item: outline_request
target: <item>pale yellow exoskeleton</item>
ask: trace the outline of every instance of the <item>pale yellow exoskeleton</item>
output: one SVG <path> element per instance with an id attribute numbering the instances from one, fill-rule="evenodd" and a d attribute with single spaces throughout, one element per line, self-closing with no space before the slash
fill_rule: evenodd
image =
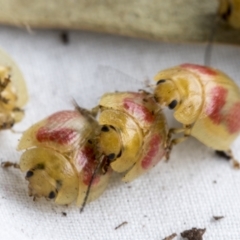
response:
<path id="1" fill-rule="evenodd" d="M 123 93 L 109 93 L 104 95 L 100 100 L 99 104 L 92 113 L 77 106 L 77 111 L 66 111 L 58 112 L 35 124 L 24 133 L 19 143 L 18 150 L 25 150 L 21 157 L 19 165 L 7 162 L 2 165 L 6 167 L 11 166 L 19 167 L 24 172 L 26 172 L 26 178 L 29 182 L 29 195 L 35 197 L 43 197 L 54 200 L 57 204 L 69 204 L 75 201 L 80 205 L 93 200 L 100 196 L 106 187 L 110 177 L 112 170 L 125 174 L 123 181 L 131 181 L 150 169 L 158 163 L 166 154 L 165 146 L 167 142 L 168 130 L 165 118 L 158 105 L 150 93 L 142 92 L 125 92 Z"/>
<path id="2" fill-rule="evenodd" d="M 21 109 L 26 103 L 28 99 L 28 96 L 25 82 L 22 74 L 15 62 L 9 57 L 9 55 L 0 50 L 0 129 L 8 129 L 12 127 L 14 123 L 19 122 L 23 118 L 24 114 L 23 110 Z"/>
<path id="3" fill-rule="evenodd" d="M 174 116 L 176 120 L 183 124 L 183 128 L 170 130 L 170 134 L 175 133 L 184 132 L 185 138 L 174 139 L 172 143 L 177 143 L 183 140 L 190 135 L 196 138 L 207 146 L 219 151 L 228 151 L 230 154 L 230 147 L 233 142 L 238 136 L 240 132 L 240 92 L 239 88 L 230 77 L 218 70 L 208 67 L 191 64 L 184 64 L 159 72 L 155 77 L 157 84 L 154 93 L 156 101 L 160 103 L 161 106 L 168 106 L 169 108 L 174 110 Z"/>
<path id="4" fill-rule="evenodd" d="M 167 143 L 168 130 L 165 117 L 157 104 L 150 94 L 146 92 L 125 92 L 123 93 L 106 93 L 101 99 L 99 103 L 100 108 L 99 123 L 102 127 L 100 137 L 100 149 L 105 155 L 109 156 L 111 163 L 110 165 L 113 170 L 117 172 L 126 172 L 123 181 L 131 181 L 150 169 L 158 163 L 166 154 L 165 146 Z"/>
<path id="5" fill-rule="evenodd" d="M 95 138 L 99 131 L 99 125 L 89 112 L 85 110 L 80 111 L 64 111 L 58 112 L 35 124 L 24 133 L 19 143 L 18 150 L 25 150 L 21 157 L 19 165 L 20 170 L 26 173 L 26 178 L 29 182 L 29 195 L 35 198 L 42 197 L 52 199 L 58 204 L 69 204 L 75 201 L 80 206 L 83 202 L 89 185 L 95 170 L 98 170 L 95 175 L 94 180 L 91 185 L 91 191 L 88 197 L 89 202 L 100 196 L 107 185 L 111 171 L 110 167 L 103 172 L 98 166 L 98 159 Z M 7 162 L 3 166 L 14 165 Z M 104 160 L 100 163 L 104 164 Z"/>

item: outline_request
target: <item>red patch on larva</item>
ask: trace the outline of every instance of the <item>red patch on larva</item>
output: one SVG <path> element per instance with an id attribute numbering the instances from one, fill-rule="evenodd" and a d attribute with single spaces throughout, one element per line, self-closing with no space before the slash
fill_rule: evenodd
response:
<path id="1" fill-rule="evenodd" d="M 195 64 L 191 64 L 187 63 L 185 64 L 179 65 L 183 68 L 189 69 L 196 70 L 201 73 L 204 74 L 209 75 L 213 75 L 211 76 L 217 75 L 217 72 L 212 69 L 208 67 L 203 66 Z"/>
<path id="2" fill-rule="evenodd" d="M 60 111 L 62 112 L 58 112 L 53 114 L 47 118 L 47 121 L 50 122 L 59 122 L 57 121 L 65 122 L 73 118 L 79 117 L 80 113 L 76 111 Z"/>
<path id="3" fill-rule="evenodd" d="M 142 161 L 141 164 L 143 168 L 143 169 L 147 169 L 151 166 L 152 162 L 152 161 L 154 158 L 158 153 L 160 149 L 161 140 L 160 136 L 156 134 L 156 135 L 153 136 L 149 144 L 150 149 L 148 151 Z"/>
<path id="4" fill-rule="evenodd" d="M 139 119 L 143 119 L 143 120 L 151 123 L 152 121 L 153 123 L 154 117 L 153 115 L 145 106 L 137 104 L 138 103 L 134 102 L 134 99 L 129 98 L 125 98 L 123 101 L 123 107 L 132 115 L 136 118 Z"/>
<path id="5" fill-rule="evenodd" d="M 85 185 L 89 185 L 93 174 L 95 170 L 97 164 L 96 163 L 95 158 L 95 154 L 93 148 L 87 146 L 82 150 L 81 159 L 79 159 L 79 163 L 82 164 L 84 161 L 85 163 L 85 167 L 84 165 L 82 172 L 83 170 L 83 182 Z M 92 183 L 93 186 L 98 184 L 100 181 L 100 176 L 96 175 Z"/>
<path id="6" fill-rule="evenodd" d="M 43 142 L 50 141 L 55 143 L 62 144 L 62 145 L 70 143 L 72 139 L 76 136 L 76 132 L 74 130 L 67 128 L 62 128 L 57 130 L 53 130 L 49 131 L 49 130 L 43 127 L 42 127 L 37 131 L 36 135 L 36 139 L 40 142 Z"/>
<path id="7" fill-rule="evenodd" d="M 240 102 L 238 102 L 234 104 L 228 113 L 226 117 L 227 128 L 228 128 L 229 133 L 233 134 L 239 132 L 240 130 Z"/>
<path id="8" fill-rule="evenodd" d="M 216 124 L 220 124 L 223 119 L 223 116 L 221 115 L 221 111 L 224 106 L 226 103 L 227 93 L 228 93 L 227 89 L 224 88 L 220 86 L 217 86 L 213 88 L 210 94 L 211 94 L 211 101 L 207 107 L 207 108 L 206 112 L 210 119 Z"/>

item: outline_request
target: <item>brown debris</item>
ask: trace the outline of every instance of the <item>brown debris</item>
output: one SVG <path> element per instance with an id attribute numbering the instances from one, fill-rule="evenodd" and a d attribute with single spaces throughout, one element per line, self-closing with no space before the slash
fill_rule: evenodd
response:
<path id="1" fill-rule="evenodd" d="M 62 216 L 66 217 L 67 215 L 67 213 L 66 212 L 62 212 Z"/>
<path id="2" fill-rule="evenodd" d="M 191 230 L 187 230 L 181 233 L 181 235 L 182 237 L 187 239 L 190 240 L 203 240 L 203 238 L 202 237 L 206 230 L 205 228 L 203 229 L 192 228 Z"/>
<path id="3" fill-rule="evenodd" d="M 177 235 L 178 234 L 174 233 L 169 236 L 164 238 L 163 240 L 170 240 L 174 239 Z"/>
<path id="4" fill-rule="evenodd" d="M 223 216 L 213 216 L 213 219 L 217 221 L 225 217 Z"/>
<path id="5" fill-rule="evenodd" d="M 117 226 L 115 227 L 115 231 L 116 230 L 125 225 L 129 223 L 126 221 L 123 222 Z"/>
<path id="6" fill-rule="evenodd" d="M 70 40 L 69 42 L 69 36 L 68 32 L 61 32 L 60 34 L 60 38 L 63 44 L 65 45 L 69 44 Z"/>

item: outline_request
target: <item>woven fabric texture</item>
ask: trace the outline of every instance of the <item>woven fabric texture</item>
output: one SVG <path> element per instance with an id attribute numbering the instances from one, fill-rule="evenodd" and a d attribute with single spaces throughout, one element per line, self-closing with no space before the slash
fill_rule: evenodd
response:
<path id="1" fill-rule="evenodd" d="M 67 206 L 57 206 L 43 198 L 33 202 L 28 195 L 27 184 L 22 173 L 15 169 L 0 169 L 0 223 L 1 227 L 0 238 L 4 240 L 13 239 L 55 240 L 96 239 L 100 240 L 115 239 L 161 239 L 174 233 L 179 233 L 192 227 L 203 228 L 207 229 L 203 239 L 212 240 L 240 240 L 240 230 L 239 226 L 240 218 L 240 170 L 234 170 L 228 162 L 217 157 L 212 150 L 190 137 L 187 141 L 175 147 L 172 153 L 171 160 L 167 163 L 163 161 L 152 170 L 134 181 L 126 184 L 121 182 L 121 178 L 117 175 L 113 177 L 107 189 L 101 197 L 87 206 L 81 215 L 75 205 Z M 203 64 L 205 45 L 171 44 L 82 32 L 69 32 L 69 44 L 62 44 L 59 31 L 31 31 L 29 34 L 26 30 L 0 27 L 0 47 L 9 53 L 19 65 L 25 77 L 29 93 L 29 101 L 25 108 L 26 115 L 22 122 L 14 126 L 16 131 L 23 131 L 36 122 L 57 111 L 67 109 L 73 109 L 72 102 L 73 97 L 81 106 L 89 108 L 95 106 L 99 98 L 104 92 L 122 90 L 138 90 L 160 70 L 183 63 L 192 63 Z M 211 65 L 222 70 L 232 77 L 240 85 L 239 71 L 240 67 L 240 48 L 232 46 L 214 45 L 211 61 Z M 1 150 L 0 155 L 1 161 L 9 160 L 17 162 L 21 153 L 15 150 L 21 134 L 15 134 L 10 131 L 4 131 L 0 133 Z M 240 159 L 239 139 L 233 145 L 234 154 Z M 225 216 L 220 221 L 214 221 L 212 216 Z M 128 223 L 115 230 L 115 227 L 125 221 Z M 175 124 L 170 115 L 169 125 Z M 64 211 L 67 215 L 63 216 Z"/>

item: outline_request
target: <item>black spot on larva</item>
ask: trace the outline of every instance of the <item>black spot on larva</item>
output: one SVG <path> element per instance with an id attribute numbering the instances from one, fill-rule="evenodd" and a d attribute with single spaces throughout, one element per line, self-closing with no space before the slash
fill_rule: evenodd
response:
<path id="1" fill-rule="evenodd" d="M 114 126 L 110 125 L 110 129 L 111 128 L 116 131 L 116 128 Z"/>
<path id="2" fill-rule="evenodd" d="M 144 98 L 143 97 L 143 102 L 148 102 L 148 100 Z"/>
<path id="3" fill-rule="evenodd" d="M 174 100 L 168 105 L 169 109 L 174 109 L 176 106 L 178 102 L 176 101 L 178 100 Z"/>
<path id="4" fill-rule="evenodd" d="M 33 176 L 34 172 L 32 171 L 28 171 L 26 174 L 26 178 L 31 178 L 29 177 Z"/>
<path id="5" fill-rule="evenodd" d="M 223 20 L 224 19 L 226 22 L 228 20 L 232 13 L 232 6 L 229 2 L 227 10 L 226 9 L 226 13 L 225 11 L 221 16 Z"/>
<path id="6" fill-rule="evenodd" d="M 116 155 L 113 153 L 112 153 L 108 155 L 108 159 L 111 161 L 112 160 L 114 160 Z"/>
<path id="7" fill-rule="evenodd" d="M 162 79 L 158 81 L 156 85 L 160 85 L 158 84 L 163 83 L 167 80 Z"/>
<path id="8" fill-rule="evenodd" d="M 54 199 L 56 194 L 54 193 L 56 192 L 51 191 L 48 196 L 49 199 Z"/>
<path id="9" fill-rule="evenodd" d="M 45 168 L 44 164 L 40 163 L 36 165 L 36 169 L 41 169 L 41 170 Z"/>
<path id="10" fill-rule="evenodd" d="M 117 158 L 121 157 L 122 153 L 122 150 L 118 153 Z"/>
<path id="11" fill-rule="evenodd" d="M 110 131 L 109 130 L 109 128 L 108 127 L 104 125 L 101 130 L 101 131 L 106 132 Z"/>
<path id="12" fill-rule="evenodd" d="M 92 140 L 89 139 L 88 142 L 90 144 L 94 143 L 92 141 Z"/>

